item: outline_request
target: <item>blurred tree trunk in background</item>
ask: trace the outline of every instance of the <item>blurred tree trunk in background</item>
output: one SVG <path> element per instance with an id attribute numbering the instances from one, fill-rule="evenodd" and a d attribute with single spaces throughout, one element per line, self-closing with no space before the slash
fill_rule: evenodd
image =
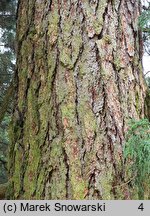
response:
<path id="1" fill-rule="evenodd" d="M 139 1 L 135 0 L 130 1 L 118 0 L 114 1 L 106 0 L 99 0 L 83 1 L 79 0 L 65 1 L 48 0 L 40 1 L 33 0 L 29 1 L 20 0 L 18 8 L 17 37 L 18 42 L 16 83 L 16 97 L 13 118 L 11 128 L 11 140 L 9 164 L 10 182 L 8 198 L 21 199 L 133 199 L 137 197 L 135 192 L 128 185 L 129 179 L 125 172 L 122 152 L 124 139 L 127 128 L 127 123 L 130 118 L 138 119 L 144 117 L 145 85 L 142 72 L 141 61 L 142 54 L 140 33 L 138 32 L 137 21 L 140 11 Z"/>

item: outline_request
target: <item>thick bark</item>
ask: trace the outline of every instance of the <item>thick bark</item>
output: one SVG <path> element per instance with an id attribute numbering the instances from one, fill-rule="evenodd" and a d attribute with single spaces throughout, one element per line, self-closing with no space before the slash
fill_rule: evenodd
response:
<path id="1" fill-rule="evenodd" d="M 88 1 L 76 0 L 69 1 L 63 0 L 31 0 L 27 1 L 19 0 L 17 29 L 18 41 L 18 52 L 16 82 L 16 102 L 11 129 L 10 165 L 9 163 L 11 193 L 9 198 L 20 199 L 121 199 L 136 198 L 136 194 L 131 191 L 126 182 L 130 182 L 125 173 L 122 152 L 124 139 L 127 128 L 127 123 L 130 118 L 138 119 L 144 116 L 144 107 L 145 87 L 141 65 L 141 54 L 140 36 L 137 26 L 137 20 L 140 10 L 139 1 L 135 0 L 128 1 L 122 0 L 92 0 Z"/>
<path id="2" fill-rule="evenodd" d="M 5 198 L 7 187 L 8 186 L 6 182 L 5 184 L 0 184 L 0 200 L 4 200 Z"/>

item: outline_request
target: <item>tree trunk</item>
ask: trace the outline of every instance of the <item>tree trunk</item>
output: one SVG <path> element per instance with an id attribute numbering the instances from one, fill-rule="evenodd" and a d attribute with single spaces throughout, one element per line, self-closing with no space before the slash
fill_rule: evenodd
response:
<path id="1" fill-rule="evenodd" d="M 0 184 L 0 200 L 4 200 L 5 198 L 5 194 L 8 186 L 6 182 L 5 184 Z"/>
<path id="2" fill-rule="evenodd" d="M 11 140 L 9 165 L 10 179 L 9 198 L 18 199 L 128 199 L 137 198 L 128 185 L 129 179 L 126 177 L 123 158 L 123 146 L 128 120 L 132 118 L 138 119 L 144 116 L 145 85 L 142 72 L 141 61 L 141 40 L 137 25 L 137 21 L 140 10 L 140 3 L 136 0 L 127 1 L 123 0 L 92 0 L 88 1 L 78 0 L 67 1 L 63 0 L 32 0 L 28 1 L 20 0 L 18 8 L 17 36 L 18 44 L 16 83 L 16 96 L 14 112 L 11 127 Z"/>

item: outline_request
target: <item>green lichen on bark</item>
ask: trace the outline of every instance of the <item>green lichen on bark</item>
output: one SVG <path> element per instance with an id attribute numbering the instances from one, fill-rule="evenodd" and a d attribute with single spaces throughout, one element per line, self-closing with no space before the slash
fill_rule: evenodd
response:
<path id="1" fill-rule="evenodd" d="M 130 24 L 136 19 L 139 12 L 139 4 L 135 2 L 134 9 L 137 13 L 125 18 L 124 13 L 132 9 L 119 1 L 67 1 L 63 2 L 51 1 L 25 1 L 21 0 L 18 9 L 17 35 L 18 41 L 18 54 L 16 78 L 16 96 L 15 107 L 10 131 L 11 138 L 9 166 L 10 180 L 10 191 L 9 198 L 20 199 L 124 199 L 129 188 L 128 185 L 121 187 L 125 182 L 122 172 L 123 168 L 122 159 L 122 146 L 128 118 L 141 118 L 144 114 L 143 103 L 145 91 L 145 87 L 141 73 L 139 53 L 135 55 L 134 51 L 139 49 L 138 42 L 138 35 L 134 38 L 135 25 L 131 28 Z M 129 27 L 129 40 L 127 33 Z M 132 89 L 136 89 L 136 94 Z"/>

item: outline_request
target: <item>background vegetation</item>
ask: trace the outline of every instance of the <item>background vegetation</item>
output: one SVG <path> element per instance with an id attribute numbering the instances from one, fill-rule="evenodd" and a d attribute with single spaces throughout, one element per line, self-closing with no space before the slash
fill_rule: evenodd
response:
<path id="1" fill-rule="evenodd" d="M 11 104 L 13 92 L 13 87 L 12 82 L 15 69 L 15 34 L 16 12 L 16 3 L 18 3 L 14 0 L 3 0 L 1 1 L 0 2 L 0 36 L 1 34 L 0 41 L 0 94 L 0 183 L 4 183 L 7 182 L 7 151 L 9 142 L 8 135 L 8 127 L 10 119 L 11 111 Z"/>

